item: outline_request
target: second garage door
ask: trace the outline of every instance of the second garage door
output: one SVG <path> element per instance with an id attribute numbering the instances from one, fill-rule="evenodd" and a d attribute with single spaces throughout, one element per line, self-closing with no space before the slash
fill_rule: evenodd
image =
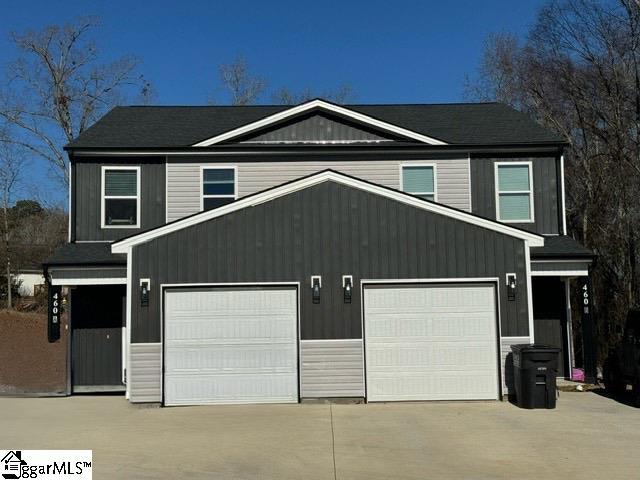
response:
<path id="1" fill-rule="evenodd" d="M 186 405 L 242 403 L 285 403 L 298 401 L 297 347 L 297 293 L 296 288 L 231 288 L 169 290 L 165 294 L 164 367 L 164 400 L 166 405 Z"/>
<path id="2" fill-rule="evenodd" d="M 366 383 L 368 401 L 492 399 L 498 398 L 498 370 L 496 300 L 494 285 L 488 284 L 424 285 L 373 285 L 365 287 L 364 298 Z"/>

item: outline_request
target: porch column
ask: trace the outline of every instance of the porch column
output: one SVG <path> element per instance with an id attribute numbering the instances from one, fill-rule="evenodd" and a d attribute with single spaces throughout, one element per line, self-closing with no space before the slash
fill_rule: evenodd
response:
<path id="1" fill-rule="evenodd" d="M 587 383 L 595 384 L 597 379 L 597 337 L 592 305 L 591 282 L 590 269 L 589 276 L 580 278 L 580 295 L 582 307 L 582 330 L 584 359 L 585 381 Z"/>

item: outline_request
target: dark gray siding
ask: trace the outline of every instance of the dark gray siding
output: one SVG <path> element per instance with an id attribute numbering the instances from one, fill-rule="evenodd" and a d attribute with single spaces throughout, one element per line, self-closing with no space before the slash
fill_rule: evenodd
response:
<path id="1" fill-rule="evenodd" d="M 555 234 L 560 233 L 558 219 L 559 211 L 557 169 L 555 165 L 558 161 L 556 157 L 525 157 L 517 158 L 509 157 L 505 158 L 501 157 L 486 158 L 478 157 L 472 157 L 470 162 L 471 177 L 472 211 L 478 214 L 492 219 L 496 219 L 495 188 L 495 161 L 532 161 L 533 169 L 534 203 L 534 223 L 510 224 L 526 230 L 544 234 Z"/>
<path id="2" fill-rule="evenodd" d="M 320 142 L 369 142 L 392 141 L 393 137 L 372 129 L 328 115 L 320 113 L 315 113 L 296 118 L 293 122 L 263 131 L 240 140 L 241 143 L 287 143 Z"/>
<path id="3" fill-rule="evenodd" d="M 531 263 L 531 267 L 532 271 L 565 271 L 588 270 L 591 263 L 588 259 L 587 261 L 576 261 L 572 262 L 562 261 L 543 261 L 545 262 L 533 261 Z"/>
<path id="4" fill-rule="evenodd" d="M 118 157 L 113 159 L 107 158 L 84 158 L 80 161 L 76 161 L 73 166 L 73 185 L 74 189 L 72 210 L 74 217 L 72 224 L 75 234 L 74 241 L 116 240 L 165 223 L 165 157 L 147 158 Z M 140 166 L 141 178 L 140 229 L 101 229 L 101 167 L 114 165 Z"/>
<path id="5" fill-rule="evenodd" d="M 53 279 L 58 280 L 67 279 L 90 278 L 110 279 L 113 278 L 126 278 L 127 274 L 126 267 L 101 267 L 92 268 L 70 267 L 53 267 L 49 269 L 49 273 Z"/>
<path id="6" fill-rule="evenodd" d="M 274 200 L 168 234 L 133 248 L 133 285 L 138 285 L 138 279 L 150 277 L 152 285 L 149 307 L 139 307 L 138 288 L 133 289 L 132 342 L 160 342 L 160 285 L 170 283 L 268 282 L 301 282 L 301 339 L 361 338 L 360 279 L 498 277 L 499 281 L 503 336 L 528 335 L 524 241 L 330 181 Z M 516 272 L 522 284 L 515 301 L 507 302 L 504 282 L 505 272 Z M 341 277 L 346 274 L 353 275 L 356 288 L 352 304 L 344 304 Z M 321 304 L 315 305 L 311 302 L 310 275 L 322 275 Z"/>

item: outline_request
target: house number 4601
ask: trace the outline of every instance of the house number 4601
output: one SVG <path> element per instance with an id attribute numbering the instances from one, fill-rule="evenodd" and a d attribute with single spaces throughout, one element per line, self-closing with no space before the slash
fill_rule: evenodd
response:
<path id="1" fill-rule="evenodd" d="M 589 290 L 588 285 L 589 284 L 585 283 L 582 288 L 583 294 L 583 310 L 585 314 L 589 314 Z"/>

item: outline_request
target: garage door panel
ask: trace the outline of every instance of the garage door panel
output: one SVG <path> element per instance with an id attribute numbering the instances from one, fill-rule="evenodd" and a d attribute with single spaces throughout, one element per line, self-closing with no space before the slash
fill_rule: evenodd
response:
<path id="1" fill-rule="evenodd" d="M 258 372 L 248 373 L 241 375 L 208 374 L 201 372 L 191 374 L 185 374 L 174 380 L 165 389 L 165 397 L 171 399 L 171 405 L 193 405 L 196 398 L 199 405 L 210 404 L 263 403 L 287 403 L 297 401 L 297 397 L 282 393 L 298 387 L 292 380 L 289 372 L 280 373 L 270 372 L 268 377 Z"/>
<path id="2" fill-rule="evenodd" d="M 422 285 L 418 286 L 380 286 L 365 288 L 365 328 L 367 395 L 370 401 L 403 400 L 470 399 L 495 399 L 498 393 L 496 312 L 494 287 L 490 285 L 459 285 L 437 286 Z"/>
<path id="3" fill-rule="evenodd" d="M 165 403 L 169 405 L 224 403 L 251 403 L 296 402 L 298 398 L 297 383 L 297 294 L 295 289 L 238 290 L 228 289 L 177 291 L 167 291 L 165 303 Z"/>
<path id="4" fill-rule="evenodd" d="M 494 377 L 490 375 L 479 376 L 476 372 L 468 372 L 463 375 L 448 375 L 444 374 L 425 376 L 422 372 L 418 373 L 407 372 L 400 374 L 394 373 L 380 374 L 374 384 L 367 386 L 368 397 L 375 397 L 375 401 L 416 400 L 463 400 L 496 399 L 495 388 L 490 387 Z"/>

